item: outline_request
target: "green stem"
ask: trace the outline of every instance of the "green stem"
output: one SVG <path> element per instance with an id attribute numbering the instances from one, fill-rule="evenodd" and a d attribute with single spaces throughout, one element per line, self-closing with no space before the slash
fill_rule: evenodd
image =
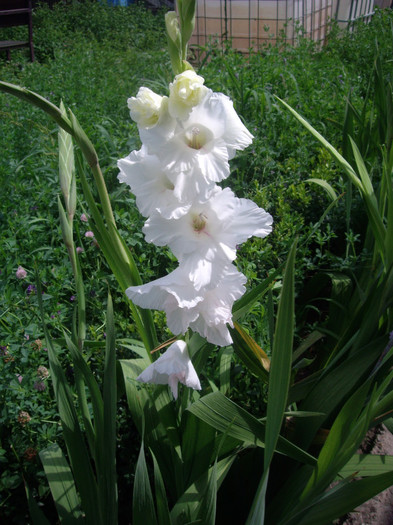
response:
<path id="1" fill-rule="evenodd" d="M 104 215 L 106 220 L 108 224 L 112 224 L 116 226 L 110 201 L 100 166 L 97 160 L 97 162 L 94 166 L 90 165 L 98 192 Z"/>

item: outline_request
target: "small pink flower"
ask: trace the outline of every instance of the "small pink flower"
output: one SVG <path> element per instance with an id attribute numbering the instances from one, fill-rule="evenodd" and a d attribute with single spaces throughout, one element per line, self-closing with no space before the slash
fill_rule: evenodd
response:
<path id="1" fill-rule="evenodd" d="M 21 383 L 23 379 L 23 376 L 19 374 L 17 374 L 17 379 L 19 383 Z"/>
<path id="2" fill-rule="evenodd" d="M 85 233 L 85 237 L 90 238 L 94 238 L 94 233 L 92 231 L 88 231 Z"/>
<path id="3" fill-rule="evenodd" d="M 88 222 L 88 218 L 85 213 L 82 213 L 80 217 L 80 220 L 83 222 Z"/>
<path id="4" fill-rule="evenodd" d="M 18 279 L 22 279 L 26 278 L 27 274 L 26 270 L 21 266 L 18 266 L 18 268 L 16 272 L 16 276 Z"/>
<path id="5" fill-rule="evenodd" d="M 81 247 L 77 247 L 76 250 L 77 254 L 83 253 L 84 251 L 85 250 Z"/>

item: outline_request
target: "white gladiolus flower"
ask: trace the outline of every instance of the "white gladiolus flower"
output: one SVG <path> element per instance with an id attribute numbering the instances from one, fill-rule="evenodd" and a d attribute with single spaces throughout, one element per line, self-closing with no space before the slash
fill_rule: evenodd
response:
<path id="1" fill-rule="evenodd" d="M 160 246 L 168 245 L 180 262 L 194 260 L 196 265 L 201 259 L 213 262 L 221 260 L 227 264 L 235 259 L 237 246 L 252 236 L 264 237 L 272 231 L 272 216 L 249 199 L 238 199 L 229 188 L 222 189 L 217 186 L 207 202 L 194 202 L 186 214 L 176 219 L 164 219 L 157 214 L 153 214 L 147 221 L 143 229 L 147 241 Z"/>
<path id="2" fill-rule="evenodd" d="M 187 331 L 189 324 L 197 318 L 198 314 L 193 308 L 203 299 L 202 291 L 197 291 L 189 277 L 187 272 L 183 267 L 179 267 L 164 277 L 158 279 L 140 286 L 135 286 L 129 287 L 126 291 L 126 295 L 137 305 L 146 309 L 155 309 L 165 311 L 167 316 L 167 324 L 171 331 L 176 335 L 183 334 Z"/>
<path id="3" fill-rule="evenodd" d="M 204 337 L 208 342 L 221 346 L 233 343 L 228 327 L 233 327 L 232 312 L 233 303 L 245 293 L 246 277 L 231 263 L 236 259 L 237 247 L 253 236 L 264 238 L 272 231 L 272 216 L 250 200 L 236 197 L 231 189 L 218 187 L 217 183 L 228 177 L 230 171 L 229 162 L 235 155 L 237 150 L 242 150 L 251 144 L 253 137 L 243 124 L 233 107 L 232 101 L 222 93 L 214 93 L 204 85 L 204 79 L 191 70 L 176 76 L 169 88 L 169 97 L 161 97 L 147 88 L 141 88 L 136 98 L 128 99 L 132 118 L 137 122 L 142 145 L 141 149 L 118 161 L 120 182 L 128 184 L 135 196 L 138 209 L 147 218 L 143 230 L 146 240 L 159 246 L 168 246 L 179 261 L 179 266 L 166 276 L 140 286 L 129 287 L 125 293 L 134 303 L 142 308 L 157 309 L 165 312 L 169 329 L 176 335 L 185 334 L 189 328 Z M 190 362 L 184 342 L 178 341 L 140 375 L 138 380 L 170 385 L 176 399 L 178 381 L 194 388 L 200 388 L 198 378 L 184 365 Z"/>
<path id="4" fill-rule="evenodd" d="M 138 151 L 134 151 L 126 158 L 118 160 L 118 166 L 120 170 L 118 177 L 119 181 L 128 185 L 135 196 L 137 206 L 142 215 L 146 217 L 156 212 L 168 219 L 173 218 L 177 218 L 186 213 L 191 205 L 188 201 L 182 203 L 176 196 L 182 193 L 181 189 L 177 191 L 172 182 L 168 179 L 167 175 L 162 169 L 158 158 L 154 155 L 148 155 L 145 148 L 143 147 Z"/>
<path id="5" fill-rule="evenodd" d="M 144 383 L 163 384 L 169 384 L 175 401 L 178 396 L 178 382 L 196 390 L 201 390 L 200 382 L 194 367 L 189 357 L 186 342 L 179 340 L 174 343 L 154 362 L 150 365 L 138 376 L 137 380 Z"/>
<path id="6" fill-rule="evenodd" d="M 226 96 L 220 93 L 212 93 L 206 96 L 199 105 L 195 106 L 187 119 L 178 122 L 172 131 L 169 125 L 163 130 L 158 127 L 140 131 L 141 139 L 151 153 L 157 155 L 161 161 L 170 179 L 174 184 L 179 173 L 184 173 L 189 180 L 194 179 L 204 184 L 208 182 L 218 182 L 228 177 L 230 170 L 228 161 L 234 157 L 236 150 L 242 150 L 251 144 L 253 137 L 243 124 L 235 111 L 231 100 Z"/>
<path id="7" fill-rule="evenodd" d="M 164 277 L 143 285 L 130 287 L 126 291 L 127 296 L 137 305 L 143 308 L 156 309 L 165 311 L 169 329 L 176 335 L 184 334 L 190 327 L 212 343 L 225 346 L 232 342 L 228 329 L 226 325 L 232 326 L 232 308 L 234 301 L 241 297 L 245 292 L 246 277 L 231 264 L 221 268 L 220 277 L 218 282 L 197 290 L 189 277 L 187 269 L 181 264 L 176 270 Z M 199 269 L 203 276 L 204 266 Z"/>
<path id="8" fill-rule="evenodd" d="M 194 106 L 198 105 L 208 92 L 208 88 L 204 86 L 204 79 L 191 70 L 188 70 L 175 77 L 174 82 L 170 84 L 169 111 L 172 117 L 182 119 L 187 118 L 191 110 Z"/>
<path id="9" fill-rule="evenodd" d="M 233 265 L 230 265 L 223 270 L 221 280 L 215 288 L 208 289 L 204 296 L 204 300 L 198 303 L 193 309 L 198 311 L 198 316 L 195 321 L 190 322 L 190 327 L 193 331 L 197 332 L 209 342 L 221 346 L 226 346 L 232 343 L 232 339 L 229 332 L 227 325 L 233 327 L 232 316 L 232 309 L 234 301 L 240 298 L 246 292 L 245 284 L 247 280 L 245 276 L 236 269 Z"/>
<path id="10" fill-rule="evenodd" d="M 157 125 L 164 110 L 166 105 L 163 103 L 166 97 L 158 95 L 148 88 L 144 87 L 141 87 L 138 92 L 136 97 L 129 98 L 127 102 L 131 117 L 140 127 L 149 129 Z"/>

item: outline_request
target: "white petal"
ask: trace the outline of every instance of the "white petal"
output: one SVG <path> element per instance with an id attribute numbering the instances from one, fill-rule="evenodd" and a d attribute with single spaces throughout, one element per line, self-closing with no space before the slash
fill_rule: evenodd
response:
<path id="1" fill-rule="evenodd" d="M 138 376 L 137 380 L 144 383 L 167 384 L 170 386 L 174 398 L 177 399 L 178 381 L 191 388 L 199 390 L 201 389 L 200 381 L 189 357 L 187 350 L 187 344 L 183 341 L 179 340 L 174 343 L 154 362 Z"/>
<path id="2" fill-rule="evenodd" d="M 165 218 L 178 217 L 187 212 L 191 205 L 180 201 L 175 194 L 174 186 L 162 169 L 160 161 L 156 156 L 147 154 L 147 148 L 143 147 L 138 151 L 133 151 L 129 156 L 118 161 L 118 165 L 120 172 L 117 179 L 122 183 L 126 183 L 134 194 L 136 198 L 136 203 L 138 208 L 142 215 L 147 216 L 154 212 L 158 212 Z"/>
<path id="3" fill-rule="evenodd" d="M 264 237 L 271 232 L 273 219 L 268 213 L 250 200 L 237 198 L 229 188 L 222 189 L 217 186 L 210 192 L 210 198 L 204 202 L 194 201 L 183 215 L 165 220 L 158 214 L 152 214 L 143 228 L 147 241 L 160 246 L 169 246 L 173 253 L 181 263 L 186 263 L 190 257 L 193 261 L 204 259 L 209 262 L 221 260 L 225 265 L 233 261 L 236 257 L 237 246 L 243 243 L 253 235 Z"/>
<path id="4" fill-rule="evenodd" d="M 203 300 L 194 308 L 198 310 L 199 315 L 197 319 L 189 325 L 191 328 L 212 343 L 221 346 L 225 346 L 231 344 L 232 340 L 227 325 L 232 326 L 232 308 L 234 301 L 238 299 L 244 294 L 246 279 L 233 265 L 229 265 L 223 270 L 222 279 L 215 288 L 207 290 Z"/>
<path id="5" fill-rule="evenodd" d="M 166 135 L 167 141 L 154 140 L 154 152 L 162 161 L 169 175 L 184 172 L 203 177 L 208 180 L 218 182 L 226 178 L 230 173 L 228 160 L 233 157 L 236 150 L 241 150 L 251 144 L 253 138 L 241 121 L 233 107 L 232 102 L 224 94 L 209 92 L 198 105 L 194 106 L 187 119 L 179 121 L 171 133 Z M 152 135 L 149 130 L 150 135 L 141 135 L 142 141 Z M 153 134 L 158 129 L 156 125 Z M 148 143 L 150 149 L 153 143 Z"/>
<path id="6" fill-rule="evenodd" d="M 225 95 L 221 93 L 214 93 L 211 100 L 211 105 L 218 104 L 222 106 L 226 121 L 225 132 L 223 137 L 230 149 L 237 150 L 243 150 L 252 143 L 253 136 L 247 129 L 242 122 L 233 107 L 233 102 Z M 230 157 L 231 159 L 234 155 L 234 151 Z"/>
<path id="7" fill-rule="evenodd" d="M 186 70 L 186 71 L 176 76 L 173 83 L 170 84 L 169 111 L 173 117 L 183 119 L 187 118 L 192 108 L 200 103 L 203 98 L 205 97 L 209 90 L 203 85 L 204 79 L 191 70 Z"/>
<path id="8" fill-rule="evenodd" d="M 153 127 L 158 123 L 165 104 L 163 105 L 164 97 L 158 95 L 148 88 L 144 87 L 141 87 L 138 92 L 137 97 L 130 97 L 127 102 L 130 110 L 130 116 L 138 125 L 144 128 L 149 128 Z"/>
<path id="9" fill-rule="evenodd" d="M 180 308 L 192 308 L 203 298 L 196 293 L 195 289 L 182 268 L 178 268 L 164 277 L 143 285 L 129 287 L 126 291 L 126 295 L 137 305 L 143 308 L 156 309 L 161 310 L 172 309 L 174 305 Z"/>

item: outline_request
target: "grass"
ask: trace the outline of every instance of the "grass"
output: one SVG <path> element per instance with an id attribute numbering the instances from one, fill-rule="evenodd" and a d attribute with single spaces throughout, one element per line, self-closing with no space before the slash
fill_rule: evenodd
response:
<path id="1" fill-rule="evenodd" d="M 208 58 L 199 69 L 209 87 L 227 94 L 255 137 L 253 145 L 234 159 L 229 183 L 239 197 L 248 197 L 274 215 L 274 233 L 266 240 L 251 240 L 239 250 L 238 266 L 247 276 L 251 287 L 284 261 L 294 238 L 299 237 L 296 280 L 299 288 L 316 268 L 352 269 L 363 263 L 364 254 L 357 252 L 366 225 L 353 197 L 350 230 L 343 219 L 345 205 L 344 198 L 315 229 L 329 202 L 324 191 L 306 181 L 313 176 L 323 177 L 341 194 L 346 188 L 334 162 L 292 117 L 277 106 L 274 95 L 284 98 L 340 149 L 342 138 L 342 127 L 348 94 L 355 108 L 362 108 L 368 89 L 377 40 L 386 79 L 391 81 L 391 12 L 378 12 L 369 26 L 361 26 L 352 34 L 339 35 L 334 28 L 327 46 L 320 50 L 312 43 L 303 39 L 295 49 L 280 42 L 246 58 L 227 46 L 223 50 L 211 44 L 204 50 Z M 48 489 L 35 451 L 53 441 L 60 431 L 48 378 L 43 391 L 35 389 L 38 367 L 48 365 L 45 350 L 34 342 L 42 337 L 34 287 L 34 263 L 45 285 L 44 298 L 47 320 L 55 337 L 60 340 L 72 324 L 74 292 L 72 274 L 61 238 L 56 197 L 58 189 L 57 129 L 42 113 L 19 101 L 0 95 L 0 175 L 1 213 L 0 342 L 1 348 L 0 427 L 0 516 L 12 523 L 24 523 L 26 512 L 22 475 L 33 483 L 36 493 L 46 505 Z M 170 59 L 166 53 L 162 13 L 154 15 L 137 5 L 126 8 L 110 8 L 98 2 L 74 2 L 70 4 L 58 3 L 52 11 L 43 5 L 34 11 L 34 33 L 37 61 L 30 63 L 24 50 L 12 52 L 12 62 L 0 58 L 0 79 L 28 87 L 58 104 L 62 101 L 71 108 L 97 148 L 121 233 L 133 252 L 145 281 L 164 275 L 174 260 L 169 252 L 147 246 L 140 231 L 144 222 L 133 205 L 133 197 L 117 183 L 117 160 L 140 146 L 136 126 L 129 118 L 126 101 L 142 84 L 164 94 L 171 79 Z M 125 304 L 95 242 L 84 236 L 90 226 L 79 219 L 86 205 L 80 200 L 75 226 L 88 296 L 87 314 L 89 340 L 104 341 L 104 314 L 108 281 L 113 291 L 118 333 L 128 337 L 134 333 Z M 127 514 L 127 491 L 132 482 L 125 451 L 139 449 L 123 406 L 119 411 L 119 440 L 123 485 L 120 489 L 122 520 Z M 258 411 L 259 395 L 252 379 L 239 364 L 233 369 L 235 397 L 251 410 Z M 248 323 L 261 347 L 267 346 L 268 311 L 259 302 Z M 93 368 L 99 369 L 102 357 L 92 346 L 88 359 Z M 160 313 L 154 314 L 160 332 L 167 335 L 164 318 Z M 28 270 L 26 279 L 18 280 L 14 274 L 19 264 Z M 21 411 L 28 411 L 32 419 L 28 425 L 17 421 Z M 378 160 L 369 166 L 377 177 Z M 212 359 L 211 369 L 216 374 L 218 365 Z"/>

